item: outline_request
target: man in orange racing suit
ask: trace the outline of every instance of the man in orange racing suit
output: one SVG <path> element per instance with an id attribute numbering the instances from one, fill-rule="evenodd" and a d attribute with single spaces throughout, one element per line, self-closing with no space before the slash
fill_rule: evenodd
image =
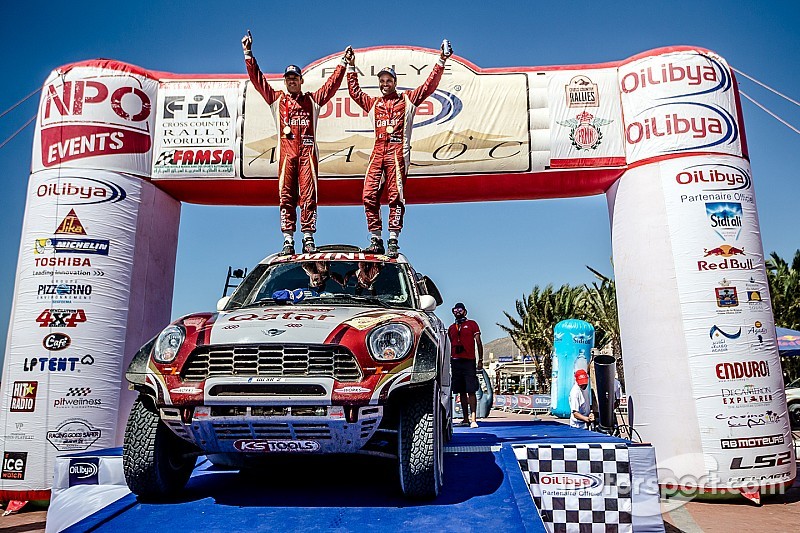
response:
<path id="1" fill-rule="evenodd" d="M 363 251 L 378 254 L 385 253 L 382 237 L 382 223 L 380 211 L 380 198 L 385 186 L 388 190 L 389 222 L 388 256 L 395 257 L 399 254 L 398 236 L 403 226 L 405 207 L 404 189 L 410 158 L 410 142 L 414 116 L 418 106 L 436 90 L 443 74 L 445 62 L 453 52 L 448 40 L 442 42 L 440 57 L 426 81 L 420 87 L 399 94 L 396 90 L 397 77 L 393 68 L 387 67 L 380 70 L 378 74 L 381 97 L 375 98 L 364 93 L 359 86 L 354 54 L 348 56 L 349 64 L 347 78 L 350 97 L 364 110 L 369 113 L 374 121 L 375 142 L 365 177 L 362 195 L 370 238 L 370 245 Z"/>
<path id="2" fill-rule="evenodd" d="M 277 153 L 279 172 L 280 225 L 285 241 L 280 255 L 290 255 L 295 253 L 294 240 L 297 218 L 296 209 L 299 201 L 301 210 L 300 223 L 303 234 L 302 253 L 311 253 L 316 250 L 313 236 L 316 230 L 317 208 L 317 184 L 318 152 L 315 135 L 319 111 L 336 93 L 344 77 L 345 67 L 353 53 L 352 48 L 348 47 L 342 60 L 322 87 L 316 91 L 303 93 L 301 88 L 303 81 L 302 72 L 298 66 L 290 65 L 285 69 L 284 80 L 287 92 L 276 91 L 268 84 L 252 54 L 252 37 L 249 31 L 241 40 L 250 81 L 268 104 L 276 122 L 279 138 Z"/>

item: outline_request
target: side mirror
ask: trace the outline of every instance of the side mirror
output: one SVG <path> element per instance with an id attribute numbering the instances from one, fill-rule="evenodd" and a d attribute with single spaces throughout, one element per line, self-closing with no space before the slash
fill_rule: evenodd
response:
<path id="1" fill-rule="evenodd" d="M 436 300 L 433 296 L 429 295 L 420 295 L 420 305 L 423 311 L 429 312 L 434 310 L 437 306 Z"/>
<path id="2" fill-rule="evenodd" d="M 216 307 L 217 311 L 219 312 L 223 311 L 226 306 L 228 303 L 231 297 L 229 296 L 225 296 L 218 300 Z"/>
<path id="3" fill-rule="evenodd" d="M 426 294 L 433 296 L 437 305 L 441 305 L 443 303 L 443 299 L 438 289 L 432 280 L 428 276 L 423 276 L 423 281 L 425 288 Z"/>

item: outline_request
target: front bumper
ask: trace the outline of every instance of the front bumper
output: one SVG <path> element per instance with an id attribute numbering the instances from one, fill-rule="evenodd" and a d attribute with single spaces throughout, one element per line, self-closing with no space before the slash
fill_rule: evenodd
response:
<path id="1" fill-rule="evenodd" d="M 167 407 L 161 409 L 161 417 L 167 426 L 180 437 L 195 444 L 199 449 L 208 454 L 244 454 L 255 457 L 267 453 L 355 453 L 360 451 L 375 434 L 383 417 L 383 406 L 366 406 L 347 408 L 340 406 L 304 406 L 239 406 L 206 406 L 194 408 L 190 421 L 186 422 L 180 409 Z"/>

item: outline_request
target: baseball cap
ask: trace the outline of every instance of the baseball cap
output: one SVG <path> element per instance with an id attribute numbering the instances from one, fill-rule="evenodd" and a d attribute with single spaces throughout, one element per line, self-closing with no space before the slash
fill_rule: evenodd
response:
<path id="1" fill-rule="evenodd" d="M 377 74 L 378 78 L 383 73 L 387 73 L 392 76 L 396 81 L 397 77 L 395 70 L 391 67 L 386 66 L 388 67 L 383 67 Z"/>
<path id="2" fill-rule="evenodd" d="M 586 371 L 582 369 L 578 369 L 574 374 L 577 384 L 580 385 L 588 384 L 589 380 L 589 377 Z"/>
<path id="3" fill-rule="evenodd" d="M 466 310 L 466 308 L 464 304 L 460 302 L 459 302 L 454 305 L 453 310 L 458 309 L 462 309 Z"/>
<path id="4" fill-rule="evenodd" d="M 301 77 L 302 75 L 300 67 L 296 65 L 288 65 L 285 70 L 284 77 L 291 74 L 296 75 Z"/>

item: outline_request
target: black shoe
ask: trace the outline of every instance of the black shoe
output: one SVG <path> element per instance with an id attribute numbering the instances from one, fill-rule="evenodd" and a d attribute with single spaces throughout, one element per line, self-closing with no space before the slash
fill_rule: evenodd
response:
<path id="1" fill-rule="evenodd" d="M 295 253 L 294 242 L 285 241 L 282 249 L 279 253 L 279 255 L 283 256 L 294 255 Z"/>
<path id="2" fill-rule="evenodd" d="M 315 243 L 313 237 L 304 237 L 302 242 L 303 246 L 302 245 L 302 250 L 304 254 L 310 254 L 316 252 L 316 248 Z"/>
<path id="3" fill-rule="evenodd" d="M 399 256 L 399 248 L 398 239 L 394 239 L 390 238 L 387 242 L 388 247 L 388 251 L 387 255 L 391 258 L 395 258 Z"/>
<path id="4" fill-rule="evenodd" d="M 374 254 L 381 255 L 385 254 L 385 250 L 382 238 L 372 237 L 370 245 L 362 250 L 363 252 L 368 253 Z"/>

